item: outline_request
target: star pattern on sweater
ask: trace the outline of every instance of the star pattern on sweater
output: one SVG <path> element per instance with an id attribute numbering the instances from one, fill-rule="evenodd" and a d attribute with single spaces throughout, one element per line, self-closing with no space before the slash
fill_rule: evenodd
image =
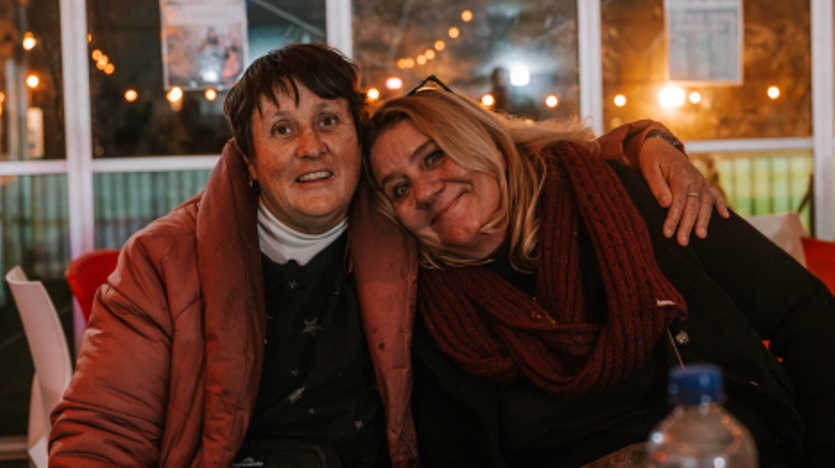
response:
<path id="1" fill-rule="evenodd" d="M 354 423 L 355 426 L 358 430 L 363 428 L 364 426 L 364 424 L 362 420 L 355 420 Z"/>
<path id="2" fill-rule="evenodd" d="M 293 404 L 297 402 L 301 397 L 305 390 L 305 387 L 300 387 L 289 394 L 287 398 L 290 403 Z"/>
<path id="3" fill-rule="evenodd" d="M 293 290 L 298 286 L 298 282 L 294 279 L 288 282 L 288 287 L 292 290 Z"/>
<path id="4" fill-rule="evenodd" d="M 304 319 L 305 325 L 304 329 L 302 333 L 309 333 L 315 338 L 318 331 L 325 329 L 318 324 L 318 318 L 314 318 L 314 319 L 310 321 Z"/>
<path id="5" fill-rule="evenodd" d="M 300 371 L 298 369 L 294 369 L 290 371 L 290 374 L 295 377 L 298 377 L 300 375 Z"/>

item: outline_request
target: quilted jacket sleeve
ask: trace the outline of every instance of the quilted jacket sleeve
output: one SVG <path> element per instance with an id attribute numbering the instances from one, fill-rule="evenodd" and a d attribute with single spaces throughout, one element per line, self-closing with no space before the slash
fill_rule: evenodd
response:
<path id="1" fill-rule="evenodd" d="M 151 466 L 160 464 L 160 448 L 167 415 L 174 413 L 169 406 L 170 374 L 174 328 L 173 316 L 196 299 L 180 292 L 170 298 L 166 291 L 173 272 L 166 269 L 167 259 L 182 257 L 175 246 L 181 243 L 147 232 L 130 240 L 123 249 L 117 270 L 97 293 L 92 314 L 85 332 L 74 376 L 61 401 L 51 415 L 53 425 L 50 437 L 50 466 Z M 188 274 L 181 273 L 179 280 L 188 285 Z"/>

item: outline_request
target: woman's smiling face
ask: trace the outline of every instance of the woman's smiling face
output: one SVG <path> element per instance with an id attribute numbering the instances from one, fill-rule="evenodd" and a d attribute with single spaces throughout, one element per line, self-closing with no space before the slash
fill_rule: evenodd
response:
<path id="1" fill-rule="evenodd" d="M 301 84 L 297 84 L 299 93 L 298 104 L 292 97 L 282 93 L 277 94 L 278 106 L 265 96 L 261 100 L 261 108 L 253 111 L 252 132 L 255 155 L 248 160 L 250 177 L 257 180 L 261 187 L 261 199 L 276 218 L 297 231 L 313 234 L 327 231 L 346 218 L 353 195 L 358 183 L 361 164 L 361 149 L 348 103 L 345 99 L 323 99 Z"/>
<path id="2" fill-rule="evenodd" d="M 432 140 L 422 133 L 408 120 L 403 120 L 381 132 L 371 148 L 370 160 L 373 176 L 393 205 L 398 221 L 424 245 L 470 259 L 483 259 L 489 257 L 503 242 L 504 232 L 488 232 L 484 229 L 493 220 L 500 205 L 500 190 L 498 182 L 494 177 L 486 173 L 465 168 L 444 152 Z"/>

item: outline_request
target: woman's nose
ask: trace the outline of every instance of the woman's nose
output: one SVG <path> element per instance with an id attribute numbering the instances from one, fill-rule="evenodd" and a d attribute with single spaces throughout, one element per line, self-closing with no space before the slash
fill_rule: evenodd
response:
<path id="1" fill-rule="evenodd" d="M 438 197 L 442 190 L 443 184 L 437 178 L 431 177 L 424 177 L 413 182 L 414 186 L 414 194 L 416 203 L 423 208 L 430 206 Z"/>
<path id="2" fill-rule="evenodd" d="M 303 129 L 299 134 L 298 141 L 297 156 L 301 158 L 306 157 L 318 157 L 323 151 L 324 146 L 317 132 L 312 129 Z"/>

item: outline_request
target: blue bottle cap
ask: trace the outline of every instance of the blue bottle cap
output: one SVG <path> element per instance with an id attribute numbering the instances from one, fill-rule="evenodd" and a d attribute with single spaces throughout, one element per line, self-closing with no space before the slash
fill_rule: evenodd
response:
<path id="1" fill-rule="evenodd" d="M 717 366 L 709 364 L 692 364 L 681 368 L 677 367 L 670 370 L 668 391 L 672 402 L 692 406 L 723 401 L 723 378 L 721 369 Z"/>

